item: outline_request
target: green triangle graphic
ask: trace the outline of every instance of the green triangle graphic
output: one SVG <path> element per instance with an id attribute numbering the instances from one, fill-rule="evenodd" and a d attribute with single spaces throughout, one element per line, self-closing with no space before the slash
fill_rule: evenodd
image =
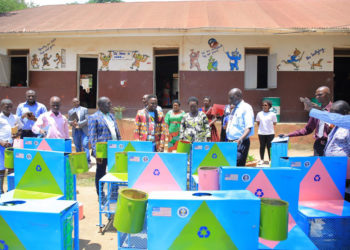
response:
<path id="1" fill-rule="evenodd" d="M 36 192 L 44 193 L 50 196 L 54 196 L 63 195 L 63 193 L 41 155 L 40 152 L 37 152 L 34 158 L 28 167 L 28 168 L 19 182 L 16 188 L 14 195 L 15 198 L 35 198 L 35 191 Z M 27 197 L 32 195 L 27 191 L 32 191 L 34 196 L 34 197 Z M 21 194 L 25 194 L 26 197 L 21 197 Z"/>
<path id="2" fill-rule="evenodd" d="M 117 169 L 117 164 L 115 163 L 109 171 L 109 173 L 127 173 L 127 166 L 122 167 L 122 169 Z M 125 148 L 123 152 L 132 152 L 136 151 L 132 144 L 131 143 L 130 141 Z M 127 160 L 126 163 L 127 165 Z"/>
<path id="3" fill-rule="evenodd" d="M 207 250 L 218 249 L 238 249 L 232 241 L 230 237 L 210 209 L 205 201 L 203 202 L 186 225 L 172 244 L 169 249 L 173 250 L 196 249 Z"/>
<path id="4" fill-rule="evenodd" d="M 12 230 L 11 228 L 3 218 L 0 214 L 0 249 L 14 249 L 19 250 L 26 249 L 16 235 Z"/>
<path id="5" fill-rule="evenodd" d="M 225 157 L 216 143 L 213 146 L 202 161 L 199 165 L 198 167 L 201 166 L 218 166 L 216 167 L 225 166 L 229 166 L 229 164 Z M 198 168 L 197 168 L 194 174 L 198 174 Z"/>
<path id="6" fill-rule="evenodd" d="M 128 173 L 110 173 L 117 178 L 122 181 L 128 181 Z"/>
<path id="7" fill-rule="evenodd" d="M 130 141 L 125 148 L 124 151 L 125 152 L 131 152 L 136 151 L 132 144 L 131 143 Z"/>

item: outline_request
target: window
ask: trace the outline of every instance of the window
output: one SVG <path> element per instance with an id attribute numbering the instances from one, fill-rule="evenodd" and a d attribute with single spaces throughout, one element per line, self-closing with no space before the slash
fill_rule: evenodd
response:
<path id="1" fill-rule="evenodd" d="M 28 60 L 29 50 L 27 49 L 23 49 L 17 50 L 8 50 L 8 56 L 4 55 L 0 55 L 0 85 L 3 86 L 20 87 L 24 87 L 28 86 L 28 82 L 29 74 L 28 66 L 29 58 Z"/>
<path id="2" fill-rule="evenodd" d="M 269 48 L 245 48 L 245 89 L 258 89 L 277 88 L 277 70 L 276 66 L 277 58 L 276 54 L 269 54 Z"/>

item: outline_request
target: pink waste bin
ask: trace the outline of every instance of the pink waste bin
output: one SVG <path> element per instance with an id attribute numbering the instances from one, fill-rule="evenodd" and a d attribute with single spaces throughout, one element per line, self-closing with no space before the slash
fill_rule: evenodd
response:
<path id="1" fill-rule="evenodd" d="M 198 172 L 198 178 L 199 176 L 198 185 L 198 189 L 201 190 L 219 190 L 219 168 L 217 167 L 199 167 Z"/>

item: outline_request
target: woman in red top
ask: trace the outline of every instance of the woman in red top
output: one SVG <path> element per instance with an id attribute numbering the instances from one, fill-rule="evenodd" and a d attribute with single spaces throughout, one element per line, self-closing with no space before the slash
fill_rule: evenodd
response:
<path id="1" fill-rule="evenodd" d="M 211 130 L 211 141 L 214 142 L 219 142 L 220 140 L 217 130 L 215 126 L 215 121 L 216 123 L 217 118 L 213 111 L 213 109 L 211 105 L 211 99 L 209 96 L 205 96 L 203 100 L 204 107 L 201 108 L 201 112 L 202 110 L 206 115 L 208 119 L 210 128 Z"/>

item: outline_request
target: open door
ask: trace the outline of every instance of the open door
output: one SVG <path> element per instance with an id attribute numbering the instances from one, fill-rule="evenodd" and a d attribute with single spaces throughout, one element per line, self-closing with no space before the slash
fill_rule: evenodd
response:
<path id="1" fill-rule="evenodd" d="M 335 49 L 334 52 L 334 101 L 341 100 L 348 101 L 346 102 L 350 103 L 350 93 L 349 89 L 350 83 L 350 49 Z"/>
<path id="2" fill-rule="evenodd" d="M 156 94 L 158 98 L 158 104 L 163 108 L 171 108 L 172 101 L 179 98 L 178 93 L 179 95 L 178 72 L 178 48 L 154 48 L 155 62 L 155 86 Z"/>
<path id="3" fill-rule="evenodd" d="M 79 69 L 78 82 L 79 86 L 78 87 L 79 91 L 78 94 L 80 102 L 80 105 L 91 109 L 95 109 L 97 100 L 97 82 L 98 60 L 97 56 L 95 57 L 79 57 Z"/>

